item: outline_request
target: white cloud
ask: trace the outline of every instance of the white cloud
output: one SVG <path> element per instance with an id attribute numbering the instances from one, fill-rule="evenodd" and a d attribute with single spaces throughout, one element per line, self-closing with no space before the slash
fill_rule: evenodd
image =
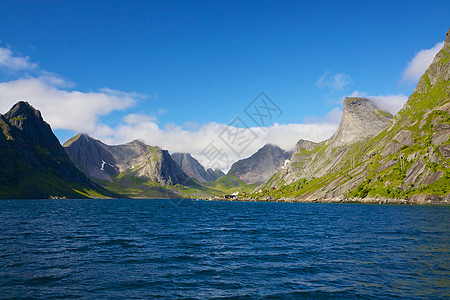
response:
<path id="1" fill-rule="evenodd" d="M 407 68 L 403 72 L 401 81 L 406 82 L 412 84 L 417 82 L 424 73 L 428 67 L 429 67 L 433 60 L 436 55 L 443 46 L 445 42 L 440 42 L 433 47 L 429 49 L 425 49 L 418 52 L 410 62 L 408 62 Z"/>
<path id="2" fill-rule="evenodd" d="M 160 128 L 155 117 L 145 114 L 128 114 L 123 117 L 121 123 L 113 128 L 101 122 L 100 118 L 109 114 L 113 111 L 124 110 L 136 104 L 137 100 L 148 97 L 137 93 L 130 93 L 104 88 L 96 92 L 82 92 L 73 89 L 74 83 L 49 72 L 39 69 L 37 64 L 30 63 L 29 57 L 21 57 L 6 49 L 0 48 L 0 66 L 13 70 L 24 70 L 31 71 L 36 75 L 11 81 L 0 83 L 0 112 L 6 112 L 19 100 L 26 100 L 33 106 L 41 111 L 44 119 L 55 129 L 63 129 L 86 133 L 109 144 L 119 144 L 129 142 L 135 139 L 141 140 L 150 145 L 158 146 L 171 152 L 188 152 L 198 159 L 205 167 L 216 167 L 217 160 L 211 160 L 203 153 L 205 148 L 213 143 L 215 147 L 226 155 L 228 163 L 224 165 L 223 161 L 219 161 L 220 165 L 225 171 L 237 160 L 250 156 L 265 144 L 270 143 L 277 145 L 287 150 L 292 150 L 299 139 L 305 139 L 317 142 L 329 138 L 337 128 L 336 115 L 341 115 L 339 109 L 332 110 L 326 117 L 309 122 L 311 124 L 275 124 L 269 127 L 256 127 L 239 129 L 223 124 L 212 122 L 202 125 L 188 122 L 184 128 L 170 123 Z M 239 131 L 239 136 L 255 138 L 246 148 L 237 154 L 220 137 L 231 131 Z M 349 84 L 350 80 L 345 74 L 335 74 L 329 78 L 323 77 L 321 83 L 333 89 L 339 90 Z M 155 113 L 159 115 L 167 113 L 165 109 L 158 109 Z"/>
<path id="3" fill-rule="evenodd" d="M 99 121 L 100 117 L 106 115 L 115 110 L 123 110 L 134 105 L 137 99 L 148 97 L 135 93 L 130 93 L 104 88 L 97 92 L 83 92 L 75 90 L 66 90 L 73 87 L 74 83 L 58 75 L 38 68 L 37 64 L 31 63 L 29 57 L 22 57 L 5 48 L 0 48 L 0 67 L 15 71 L 30 71 L 34 76 L 29 74 L 22 78 L 16 80 L 0 83 L 0 112 L 6 112 L 16 103 L 20 100 L 28 101 L 33 106 L 41 111 L 46 121 L 55 129 L 66 129 L 101 136 L 113 135 L 112 129 Z"/>
<path id="4" fill-rule="evenodd" d="M 28 57 L 23 57 L 15 55 L 10 49 L 0 47 L 0 67 L 2 67 L 13 71 L 24 70 L 28 70 L 37 68 L 37 64 L 33 63 L 30 62 L 30 58 Z"/>
<path id="5" fill-rule="evenodd" d="M 364 92 L 355 91 L 351 93 L 350 97 L 362 97 L 370 99 L 380 110 L 386 111 L 392 114 L 392 115 L 396 115 L 398 112 L 404 105 L 407 101 L 408 97 L 403 94 L 377 95 L 369 95 Z"/>
<path id="6" fill-rule="evenodd" d="M 333 91 L 341 91 L 347 86 L 352 84 L 353 82 L 351 78 L 347 75 L 342 73 L 334 74 L 334 75 L 327 71 L 319 78 L 315 84 L 315 86 L 320 87 L 318 88 L 323 88 L 323 87 L 331 89 Z"/>
<path id="7" fill-rule="evenodd" d="M 368 96 L 368 98 L 372 100 L 377 107 L 392 114 L 392 115 L 396 115 L 404 105 L 407 101 L 408 97 L 406 95 L 402 94 L 398 93 L 400 94 L 386 95 L 372 96 Z"/>
<path id="8" fill-rule="evenodd" d="M 239 136 L 250 138 L 257 136 L 241 153 L 237 154 L 230 148 L 230 144 L 236 150 L 235 144 L 229 142 L 228 146 L 219 136 L 226 137 L 228 131 L 235 131 L 238 129 L 223 124 L 212 122 L 203 125 L 195 129 L 190 128 L 186 129 L 182 127 L 170 124 L 160 128 L 153 117 L 142 115 L 128 115 L 123 118 L 123 123 L 118 126 L 113 130 L 111 135 L 94 136 L 109 144 L 119 144 L 128 142 L 135 139 L 143 140 L 146 144 L 158 146 L 171 152 L 186 152 L 190 153 L 206 167 L 214 167 L 219 166 L 225 171 L 231 167 L 231 164 L 237 160 L 248 157 L 254 153 L 266 143 L 271 143 L 279 146 L 287 150 L 292 150 L 296 143 L 300 138 L 310 140 L 317 142 L 327 139 L 336 131 L 338 124 L 328 123 L 302 124 L 279 124 L 277 123 L 270 127 L 255 127 L 244 129 L 239 129 Z M 227 156 L 227 161 L 223 160 L 219 161 L 210 159 L 204 150 L 211 144 L 218 150 L 222 151 Z"/>
<path id="9" fill-rule="evenodd" d="M 66 82 L 58 77 L 45 77 L 22 79 L 0 83 L 0 112 L 7 112 L 17 101 L 22 100 L 28 101 L 30 104 L 41 111 L 46 121 L 51 125 L 53 129 L 67 129 L 79 132 L 85 132 L 93 134 L 104 135 L 111 134 L 111 129 L 106 125 L 99 123 L 99 117 L 106 115 L 115 110 L 123 110 L 132 106 L 136 103 L 136 99 L 144 97 L 135 93 L 129 93 L 121 92 L 109 89 L 103 89 L 102 92 L 92 92 L 86 93 L 74 90 L 70 91 L 61 89 L 57 86 L 62 85 Z"/>

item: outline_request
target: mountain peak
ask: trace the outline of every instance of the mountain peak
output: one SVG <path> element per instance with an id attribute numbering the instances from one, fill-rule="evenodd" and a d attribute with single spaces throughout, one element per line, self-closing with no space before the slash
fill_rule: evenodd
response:
<path id="1" fill-rule="evenodd" d="M 370 103 L 370 100 L 366 98 L 360 97 L 346 97 L 344 100 L 344 107 L 349 107 L 357 105 L 362 105 Z"/>
<path id="2" fill-rule="evenodd" d="M 228 175 L 232 174 L 238 177 L 247 184 L 259 184 L 266 181 L 276 172 L 280 170 L 291 157 L 291 153 L 287 152 L 278 146 L 270 144 L 266 144 L 250 157 L 238 161 L 233 164 L 229 170 Z"/>
<path id="3" fill-rule="evenodd" d="M 206 182 L 215 180 L 218 177 L 214 173 L 209 172 L 194 158 L 193 158 L 191 154 L 187 153 L 174 153 L 170 156 L 186 174 L 188 177 L 197 179 L 201 182 Z"/>
<path id="4" fill-rule="evenodd" d="M 15 129 L 20 131 L 22 136 L 31 142 L 36 143 L 54 145 L 59 144 L 59 142 L 53 133 L 51 129 L 49 124 L 45 122 L 41 115 L 40 111 L 37 110 L 27 102 L 23 101 L 18 101 L 4 116 Z"/>
<path id="5" fill-rule="evenodd" d="M 344 99 L 343 112 L 342 118 L 337 132 L 327 141 L 335 147 L 345 146 L 366 138 L 375 136 L 383 130 L 389 123 L 393 117 L 392 115 L 379 109 L 367 98 L 355 97 L 348 97 Z"/>
<path id="6" fill-rule="evenodd" d="M 68 147 L 72 145 L 73 143 L 78 142 L 78 143 L 83 142 L 89 142 L 92 140 L 93 140 L 88 134 L 82 133 L 80 133 L 78 134 L 66 141 L 63 145 L 63 147 Z"/>
<path id="7" fill-rule="evenodd" d="M 28 102 L 24 101 L 19 101 L 10 109 L 6 115 L 9 118 L 22 118 L 31 117 L 33 116 L 39 118 L 37 119 L 42 119 L 41 113 L 29 104 Z"/>

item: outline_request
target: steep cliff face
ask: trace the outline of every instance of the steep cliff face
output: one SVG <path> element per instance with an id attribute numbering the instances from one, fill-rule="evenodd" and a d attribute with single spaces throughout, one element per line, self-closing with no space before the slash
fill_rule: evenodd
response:
<path id="1" fill-rule="evenodd" d="M 354 197 L 391 198 L 404 198 L 416 203 L 440 203 L 449 201 L 450 181 L 450 143 L 449 139 L 450 133 L 450 30 L 446 35 L 445 44 L 419 81 L 417 87 L 404 106 L 383 131 L 367 141 L 370 135 L 359 141 L 347 136 L 355 136 L 354 131 L 347 130 L 348 126 L 340 126 L 335 135 L 327 141 L 316 146 L 313 151 L 304 151 L 298 158 L 303 164 L 293 178 L 283 173 L 273 178 L 269 184 L 279 184 L 280 188 L 274 197 L 293 197 L 312 200 L 317 199 Z M 356 100 L 350 99 L 344 103 L 344 121 L 346 108 Z M 388 118 L 384 118 L 376 127 L 380 129 Z M 368 122 L 363 131 L 367 132 L 371 123 Z M 371 136 L 375 135 L 377 131 L 372 131 Z M 297 152 L 293 159 L 294 163 Z"/>
<path id="2" fill-rule="evenodd" d="M 47 198 L 51 196 L 81 198 L 89 197 L 89 193 L 94 192 L 98 196 L 112 195 L 93 182 L 75 167 L 54 135 L 50 127 L 43 119 L 40 112 L 32 107 L 29 103 L 21 101 L 15 105 L 4 115 L 0 115 L 0 126 L 2 130 L 0 134 L 0 198 Z"/>
<path id="3" fill-rule="evenodd" d="M 320 143 L 315 143 L 308 141 L 300 140 L 295 147 L 290 163 L 278 173 L 276 177 L 272 179 L 271 185 L 279 186 L 280 184 L 291 183 L 301 178 L 321 177 L 330 172 L 345 168 L 347 164 L 352 164 L 354 159 L 352 155 L 364 142 L 380 133 L 389 123 L 393 116 L 377 108 L 369 99 L 350 97 L 344 100 L 343 113 L 341 121 L 337 131 L 330 139 Z"/>
<path id="4" fill-rule="evenodd" d="M 330 148 L 334 148 L 346 146 L 365 139 L 373 137 L 380 133 L 388 125 L 392 118 L 392 115 L 379 109 L 368 99 L 364 98 L 349 97 L 344 99 L 343 109 L 343 113 L 341 121 L 337 131 L 327 142 Z"/>
<path id="5" fill-rule="evenodd" d="M 113 182 L 115 177 L 131 176 L 143 179 L 163 185 L 174 185 L 185 182 L 188 177 L 172 159 L 168 152 L 157 147 L 151 147 L 139 141 L 134 141 L 126 144 L 114 146 L 109 146 L 84 134 L 80 134 L 70 140 L 64 144 L 65 150 L 78 168 L 93 178 Z"/>
<path id="6" fill-rule="evenodd" d="M 268 180 L 271 176 L 284 167 L 291 157 L 291 153 L 287 152 L 279 147 L 271 144 L 267 144 L 260 149 L 254 154 L 248 158 L 235 162 L 229 170 L 228 175 L 235 175 L 247 184 L 261 184 Z"/>
<path id="7" fill-rule="evenodd" d="M 217 177 L 213 170 L 208 171 L 194 158 L 188 153 L 173 153 L 171 156 L 174 161 L 178 164 L 188 177 L 197 179 L 201 182 L 206 182 L 213 181 L 221 176 Z"/>

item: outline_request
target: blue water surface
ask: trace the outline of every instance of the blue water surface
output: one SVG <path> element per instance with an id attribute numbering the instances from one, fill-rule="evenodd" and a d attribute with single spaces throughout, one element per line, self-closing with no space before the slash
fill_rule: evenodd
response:
<path id="1" fill-rule="evenodd" d="M 185 200 L 1 200 L 0 205 L 0 298 L 27 298 L 42 299 L 67 298 L 112 299 L 167 298 L 288 299 L 307 298 L 377 299 L 396 298 L 421 299 L 450 299 L 450 257 L 449 252 L 450 230 L 450 206 L 411 206 L 344 204 L 319 204 L 199 201 Z"/>

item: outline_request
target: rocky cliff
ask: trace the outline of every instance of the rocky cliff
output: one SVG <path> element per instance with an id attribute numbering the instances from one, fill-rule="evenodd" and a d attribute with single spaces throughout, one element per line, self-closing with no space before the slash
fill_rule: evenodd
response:
<path id="1" fill-rule="evenodd" d="M 247 184 L 260 184 L 266 181 L 274 174 L 286 165 L 291 157 L 291 153 L 287 152 L 279 147 L 271 144 L 266 144 L 254 154 L 248 158 L 240 160 L 234 163 L 229 170 L 228 175 L 235 175 Z"/>
<path id="2" fill-rule="evenodd" d="M 32 107 L 29 103 L 21 101 L 16 104 L 4 115 L 0 115 L 0 125 L 1 129 L 0 136 L 0 198 L 39 198 L 60 197 L 85 198 L 93 195 L 100 196 L 118 196 L 105 190 L 93 182 L 75 167 L 53 133 L 50 127 L 43 119 L 40 112 Z"/>
<path id="3" fill-rule="evenodd" d="M 371 139 L 359 141 L 341 135 L 353 134 L 353 130 L 346 130 L 346 126 L 340 126 L 335 135 L 329 140 L 318 145 L 313 150 L 294 153 L 291 164 L 298 163 L 300 167 L 290 174 L 280 173 L 269 182 L 268 186 L 278 184 L 279 189 L 272 197 L 292 197 L 305 200 L 350 198 L 401 199 L 415 203 L 448 203 L 450 186 L 450 137 L 450 40 L 449 31 L 446 36 L 444 45 L 419 81 L 417 87 L 404 106 L 384 130 Z M 346 115 L 345 110 L 356 100 L 349 99 L 344 104 L 344 114 L 342 124 Z M 366 123 L 365 132 L 375 119 Z M 376 135 L 375 130 L 370 135 Z M 383 123 L 376 127 L 381 128 Z"/>
<path id="4" fill-rule="evenodd" d="M 112 184 L 117 177 L 130 176 L 157 183 L 163 186 L 170 185 L 174 185 L 186 182 L 188 178 L 186 175 L 171 157 L 168 151 L 159 148 L 146 145 L 142 142 L 136 140 L 126 144 L 114 146 L 110 146 L 103 143 L 84 134 L 79 134 L 64 144 L 65 150 L 78 168 L 93 178 L 108 181 Z"/>
<path id="5" fill-rule="evenodd" d="M 355 159 L 352 155 L 356 150 L 360 148 L 364 142 L 380 133 L 389 123 L 393 119 L 392 115 L 377 108 L 369 99 L 350 97 L 344 99 L 342 119 L 336 133 L 326 141 L 319 143 L 315 143 L 308 141 L 300 140 L 295 147 L 290 163 L 273 178 L 269 185 L 278 186 L 285 183 L 291 183 L 301 178 L 321 177 L 330 172 L 344 168 L 348 165 L 353 164 Z"/>

